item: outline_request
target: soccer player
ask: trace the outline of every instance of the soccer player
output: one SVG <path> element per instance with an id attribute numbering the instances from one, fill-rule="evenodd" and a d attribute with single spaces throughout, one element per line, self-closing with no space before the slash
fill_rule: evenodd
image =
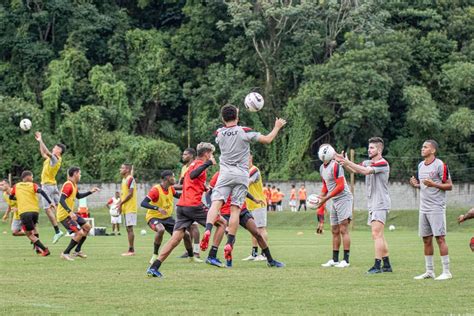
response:
<path id="1" fill-rule="evenodd" d="M 258 142 L 264 144 L 270 144 L 277 135 L 280 130 L 286 123 L 285 119 L 277 118 L 273 129 L 268 135 L 262 135 L 249 128 L 237 125 L 239 121 L 239 109 L 233 105 L 227 104 L 221 108 L 221 116 L 225 126 L 216 131 L 216 142 L 219 146 L 221 154 L 220 157 L 220 177 L 213 191 L 211 208 L 208 213 L 206 228 L 201 244 L 201 250 L 207 249 L 210 236 L 213 225 L 218 213 L 222 206 L 229 196 L 232 196 L 231 209 L 231 214 L 228 228 L 227 243 L 224 249 L 224 255 L 226 260 L 232 260 L 232 253 L 235 237 L 239 224 L 240 209 L 245 199 L 248 188 L 249 178 L 249 166 L 250 142 Z"/>
<path id="2" fill-rule="evenodd" d="M 197 222 L 202 225 L 206 225 L 207 214 L 206 209 L 202 202 L 202 196 L 206 189 L 205 185 L 207 176 L 206 169 L 215 164 L 213 153 L 215 149 L 213 145 L 209 143 L 200 143 L 197 147 L 197 159 L 191 163 L 183 181 L 183 188 L 182 193 L 177 204 L 176 215 L 176 221 L 171 239 L 166 243 L 159 254 L 158 258 L 147 270 L 147 275 L 153 277 L 161 277 L 163 276 L 159 270 L 162 264 L 171 253 L 174 248 L 178 246 L 180 242 L 183 238 L 186 230 L 192 223 Z M 219 215 L 216 224 L 217 228 L 214 237 L 214 246 L 218 246 L 222 238 L 225 231 L 225 220 Z M 215 258 L 209 258 L 212 252 L 210 252 L 207 263 L 217 266 L 222 267 L 222 263 Z"/>
<path id="3" fill-rule="evenodd" d="M 113 234 L 116 235 L 121 235 L 120 232 L 120 225 L 122 222 L 122 216 L 119 214 L 118 209 L 118 205 L 120 202 L 120 192 L 115 192 L 115 196 L 110 198 L 105 206 L 109 207 L 109 212 L 111 216 L 111 221 Z"/>
<path id="4" fill-rule="evenodd" d="M 327 201 L 333 199 L 333 204 L 330 210 L 330 221 L 332 233 L 333 254 L 333 258 L 321 266 L 326 267 L 332 267 L 345 268 L 350 266 L 349 258 L 350 252 L 350 245 L 349 224 L 352 218 L 352 206 L 353 198 L 345 179 L 343 169 L 334 159 L 334 155 L 327 155 L 322 159 L 323 163 L 320 168 L 320 172 L 323 185 L 321 193 L 321 197 L 319 207 L 324 207 Z M 339 262 L 339 250 L 342 238 L 344 253 L 343 260 Z M 320 146 L 328 146 L 326 143 Z"/>
<path id="5" fill-rule="evenodd" d="M 281 212 L 282 210 L 283 212 L 282 203 L 283 199 L 285 195 L 283 192 L 281 192 L 280 188 L 277 188 L 277 203 L 276 208 L 277 206 L 277 211 Z"/>
<path id="6" fill-rule="evenodd" d="M 266 198 L 266 200 L 267 208 L 266 206 L 267 212 L 271 211 L 271 185 L 269 184 L 268 183 L 266 187 L 264 187 L 263 192 Z"/>
<path id="7" fill-rule="evenodd" d="M 251 234 L 253 238 L 257 240 L 258 244 L 262 249 L 262 251 L 266 258 L 268 267 L 276 267 L 280 268 L 285 266 L 284 264 L 273 259 L 266 241 L 258 229 L 254 219 L 250 212 L 247 209 L 246 202 L 244 202 L 240 214 L 239 218 L 239 222 L 240 226 L 247 230 Z M 221 207 L 220 213 L 228 223 L 230 219 L 231 209 L 231 196 L 229 196 L 225 204 Z M 256 204 L 264 205 L 266 203 L 262 200 L 256 198 L 247 192 L 246 199 L 251 201 Z M 211 190 L 214 188 L 218 180 L 219 175 L 219 171 L 214 174 L 209 184 Z M 230 267 L 232 266 L 232 259 L 227 260 L 227 266 Z"/>
<path id="8" fill-rule="evenodd" d="M 255 202 L 248 198 L 246 198 L 246 204 L 247 208 L 251 213 L 257 227 L 258 231 L 268 245 L 267 220 L 267 209 L 260 204 Z M 268 204 L 269 200 L 268 197 L 265 195 L 263 186 L 262 177 L 261 173 L 258 167 L 253 164 L 253 157 L 251 154 L 249 164 L 250 165 L 249 174 L 250 178 L 248 192 L 255 198 L 259 200 L 266 200 Z M 249 257 L 242 259 L 245 261 L 263 261 L 267 259 L 264 256 L 262 250 L 262 255 L 258 255 L 258 243 L 256 238 L 252 237 L 252 249 L 251 254 Z"/>
<path id="9" fill-rule="evenodd" d="M 4 183 L 5 192 L 9 193 L 9 198 L 17 201 L 18 214 L 20 217 L 22 228 L 26 236 L 32 243 L 37 253 L 42 256 L 48 256 L 50 253 L 47 247 L 43 245 L 39 238 L 39 235 L 36 226 L 38 222 L 39 210 L 40 209 L 39 200 L 37 194 L 38 193 L 48 202 L 52 210 L 55 210 L 55 206 L 48 196 L 37 184 L 33 183 L 33 173 L 30 171 L 23 171 L 21 175 L 22 181 L 16 184 L 11 188 L 9 187 L 8 183 Z"/>
<path id="10" fill-rule="evenodd" d="M 344 153 L 336 156 L 336 161 L 346 169 L 351 172 L 365 175 L 366 189 L 366 193 L 368 204 L 368 224 L 371 228 L 375 251 L 375 264 L 368 270 L 367 274 L 375 274 L 383 272 L 392 272 L 392 268 L 389 259 L 389 255 L 388 246 L 384 236 L 384 229 L 391 203 L 388 188 L 388 184 L 390 169 L 389 164 L 382 156 L 384 145 L 383 139 L 379 137 L 373 137 L 368 140 L 368 154 L 369 160 L 365 160 L 361 164 L 357 164 L 344 157 Z M 383 260 L 383 266 L 381 265 Z"/>
<path id="11" fill-rule="evenodd" d="M 123 256 L 135 256 L 134 243 L 134 227 L 137 223 L 137 192 L 136 183 L 132 173 L 133 165 L 128 163 L 123 163 L 120 168 L 120 175 L 122 176 L 121 189 L 121 200 L 118 205 L 118 209 L 119 217 L 123 212 L 125 220 L 125 223 L 129 245 L 129 250 L 121 255 Z"/>
<path id="12" fill-rule="evenodd" d="M 181 194 L 176 192 L 173 186 L 175 183 L 175 177 L 173 172 L 169 170 L 166 170 L 161 173 L 161 183 L 152 187 L 141 203 L 142 207 L 147 209 L 146 217 L 146 222 L 151 229 L 156 232 L 154 243 L 154 251 L 150 263 L 151 265 L 158 257 L 158 252 L 162 242 L 163 236 L 166 230 L 171 236 L 174 229 L 175 221 L 172 215 L 174 208 L 174 198 L 179 198 Z M 203 262 L 203 261 L 193 256 L 193 251 L 191 238 L 188 232 L 185 232 L 184 239 L 184 243 L 188 253 L 191 262 Z"/>
<path id="13" fill-rule="evenodd" d="M 445 239 L 446 233 L 446 191 L 451 191 L 453 187 L 447 164 L 435 157 L 439 147 L 437 142 L 433 140 L 427 140 L 422 144 L 421 155 L 425 160 L 419 163 L 416 177 L 411 177 L 410 184 L 415 188 L 420 188 L 419 225 L 419 235 L 423 238 L 425 259 L 426 272 L 413 278 L 419 280 L 433 278 L 436 280 L 444 280 L 451 279 L 452 275 L 449 268 L 449 263 L 448 246 Z M 433 258 L 434 251 L 433 242 L 433 235 L 435 238 L 439 248 L 443 270 L 442 274 L 435 278 Z"/>
<path id="14" fill-rule="evenodd" d="M 307 211 L 306 201 L 307 197 L 307 193 L 305 187 L 305 185 L 301 185 L 300 189 L 298 191 L 299 202 L 298 211 L 298 213 L 303 205 L 305 211 Z"/>
<path id="15" fill-rule="evenodd" d="M 36 132 L 35 137 L 39 144 L 41 154 L 44 159 L 42 172 L 41 175 L 41 189 L 50 197 L 53 202 L 53 205 L 57 208 L 60 196 L 57 184 L 56 177 L 62 163 L 62 157 L 66 148 L 64 144 L 57 143 L 50 152 L 43 141 L 41 132 Z M 42 199 L 42 205 L 54 229 L 55 233 L 52 243 L 55 244 L 65 234 L 59 230 L 57 220 L 53 209 L 49 205 L 45 199 Z"/>
<path id="16" fill-rule="evenodd" d="M 188 169 L 190 164 L 196 159 L 196 150 L 193 148 L 186 148 L 182 154 L 182 160 L 184 164 L 181 169 L 180 178 L 178 182 L 181 186 L 184 179 L 185 174 Z M 199 258 L 200 256 L 200 245 L 199 247 L 200 239 L 200 235 L 198 225 L 197 223 L 194 223 L 189 227 L 188 231 L 191 236 L 193 240 L 193 247 L 194 257 Z M 187 251 L 179 258 L 189 258 Z"/>
<path id="17" fill-rule="evenodd" d="M 293 183 L 290 193 L 290 198 L 289 205 L 292 213 L 297 211 L 296 206 L 297 202 L 296 193 L 295 185 Z"/>
<path id="18" fill-rule="evenodd" d="M 458 222 L 459 224 L 467 220 L 474 218 L 474 208 L 472 208 L 464 215 L 460 215 L 458 218 Z M 470 243 L 470 247 L 473 252 L 474 252 L 474 237 L 472 237 Z"/>
<path id="19" fill-rule="evenodd" d="M 63 184 L 61 191 L 61 196 L 57 212 L 57 218 L 67 230 L 71 234 L 75 233 L 67 247 L 61 254 L 60 257 L 65 260 L 70 261 L 74 261 L 74 257 L 87 258 L 87 255 L 82 252 L 82 246 L 84 243 L 91 228 L 84 218 L 74 212 L 75 200 L 84 198 L 96 192 L 100 191 L 96 186 L 89 191 L 81 194 L 78 190 L 78 184 L 81 178 L 81 171 L 79 167 L 70 167 L 67 172 L 68 177 L 67 181 Z M 75 248 L 75 253 L 71 256 L 70 251 Z"/>
<path id="20" fill-rule="evenodd" d="M 22 230 L 20 217 L 18 213 L 17 204 L 17 200 L 10 199 L 9 195 L 6 191 L 6 187 L 9 187 L 9 183 L 8 180 L 5 180 L 0 183 L 0 188 L 3 192 L 3 198 L 7 205 L 7 209 L 2 219 L 5 223 L 8 219 L 10 213 L 13 213 L 13 217 L 11 223 L 11 230 L 13 236 L 25 236 L 25 232 Z"/>
<path id="21" fill-rule="evenodd" d="M 272 186 L 271 193 L 271 209 L 274 213 L 275 212 L 277 211 L 277 207 L 279 198 L 278 189 L 277 191 L 276 186 Z"/>

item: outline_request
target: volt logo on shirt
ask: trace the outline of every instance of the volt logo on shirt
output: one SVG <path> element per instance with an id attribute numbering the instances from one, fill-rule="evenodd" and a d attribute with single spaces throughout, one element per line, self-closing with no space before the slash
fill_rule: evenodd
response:
<path id="1" fill-rule="evenodd" d="M 238 131 L 223 131 L 222 134 L 224 136 L 234 136 L 238 134 Z"/>

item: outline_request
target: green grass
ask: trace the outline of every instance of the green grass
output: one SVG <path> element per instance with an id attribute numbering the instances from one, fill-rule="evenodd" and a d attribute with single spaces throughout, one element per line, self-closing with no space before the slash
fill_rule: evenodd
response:
<path id="1" fill-rule="evenodd" d="M 149 279 L 144 275 L 152 250 L 152 235 L 149 230 L 146 236 L 136 236 L 137 256 L 125 258 L 119 256 L 127 247 L 126 236 L 93 237 L 88 239 L 84 247 L 89 259 L 66 262 L 59 259 L 59 254 L 66 246 L 68 239 L 64 238 L 56 245 L 51 245 L 52 229 L 46 223 L 46 216 L 41 215 L 41 238 L 51 248 L 52 256 L 44 258 L 34 255 L 26 238 L 0 234 L 0 261 L 2 269 L 0 280 L 0 314 L 7 314 L 201 314 L 309 314 L 473 314 L 472 291 L 474 287 L 473 255 L 468 247 L 474 222 L 458 227 L 454 220 L 459 211 L 448 211 L 449 230 L 448 241 L 454 279 L 444 282 L 413 280 L 413 276 L 424 272 L 423 246 L 416 233 L 417 213 L 412 211 L 390 213 L 390 223 L 397 226 L 396 231 L 386 233 L 395 273 L 370 276 L 364 274 L 373 261 L 373 246 L 364 213 L 356 213 L 355 229 L 352 233 L 351 267 L 344 270 L 319 267 L 331 257 L 331 236 L 327 231 L 321 237 L 314 234 L 314 217 L 312 213 L 289 213 L 269 214 L 271 254 L 288 265 L 283 269 L 268 269 L 264 262 L 242 262 L 240 258 L 246 257 L 250 251 L 248 233 L 240 229 L 235 250 L 234 268 L 230 269 L 219 269 L 203 264 L 192 264 L 177 258 L 184 250 L 181 244 L 161 267 L 166 279 Z M 99 224 L 106 225 L 108 220 L 105 212 L 99 211 L 94 214 Z M 436 254 L 435 267 L 437 274 L 441 269 L 440 258 Z M 138 230 L 145 227 L 144 219 L 140 220 Z M 1 231 L 8 230 L 8 225 L 0 223 Z"/>

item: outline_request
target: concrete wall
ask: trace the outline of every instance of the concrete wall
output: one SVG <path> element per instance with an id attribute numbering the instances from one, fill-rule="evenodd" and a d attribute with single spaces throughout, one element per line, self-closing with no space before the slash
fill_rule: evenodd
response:
<path id="1" fill-rule="evenodd" d="M 395 182 L 390 184 L 389 188 L 392 202 L 392 210 L 407 210 L 418 209 L 419 201 L 419 192 L 411 187 L 408 183 L 403 183 Z M 459 184 L 455 182 L 453 191 L 448 192 L 448 206 L 466 208 L 474 207 L 474 184 L 470 183 Z M 91 208 L 103 207 L 106 203 L 108 199 L 114 195 L 115 191 L 120 191 L 120 184 L 113 184 L 105 183 L 100 185 L 88 184 L 81 184 L 79 187 L 80 192 L 84 192 L 95 186 L 101 187 L 101 191 L 92 195 L 87 198 L 88 206 Z M 319 193 L 321 189 L 321 182 L 269 182 L 269 183 L 278 187 L 285 193 L 284 208 L 288 208 L 289 195 L 292 183 L 294 183 L 298 189 L 301 184 L 305 183 L 308 194 Z M 365 186 L 364 182 L 356 182 L 355 187 L 355 210 L 365 210 L 367 203 L 365 195 Z M 138 204 L 142 200 L 152 185 L 148 183 L 138 183 Z M 4 210 L 6 205 L 3 200 L 0 203 L 0 210 Z"/>

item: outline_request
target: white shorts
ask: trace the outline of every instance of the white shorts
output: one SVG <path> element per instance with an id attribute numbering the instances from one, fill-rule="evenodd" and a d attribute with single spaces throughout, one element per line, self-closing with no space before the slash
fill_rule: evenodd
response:
<path id="1" fill-rule="evenodd" d="M 377 210 L 375 211 L 369 211 L 368 216 L 368 220 L 367 224 L 370 226 L 373 221 L 377 221 L 380 222 L 385 225 L 388 213 L 388 211 L 386 210 Z"/>
<path id="2" fill-rule="evenodd" d="M 212 201 L 227 201 L 228 197 L 231 196 L 231 205 L 242 207 L 247 195 L 249 178 L 247 177 L 225 175 L 221 173 L 215 186 L 212 191 L 212 195 L 211 197 Z"/>
<path id="3" fill-rule="evenodd" d="M 22 229 L 22 227 L 21 220 L 17 219 L 13 219 L 11 225 L 11 231 L 13 232 L 17 231 L 21 231 Z"/>
<path id="4" fill-rule="evenodd" d="M 446 217 L 445 213 L 436 213 L 432 214 L 426 213 L 419 213 L 419 237 L 435 236 L 436 237 L 441 236 L 445 236 L 447 232 L 446 229 Z"/>
<path id="5" fill-rule="evenodd" d="M 57 206 L 59 203 L 60 197 L 60 193 L 57 185 L 43 184 L 42 183 L 41 188 L 51 200 L 51 202 Z M 44 210 L 48 209 L 50 205 L 45 198 L 41 195 L 42 206 Z"/>
<path id="6" fill-rule="evenodd" d="M 136 226 L 137 222 L 137 213 L 126 213 L 128 214 L 124 214 L 125 218 L 125 226 L 129 227 L 130 226 Z"/>
<path id="7" fill-rule="evenodd" d="M 267 212 L 266 208 L 259 208 L 252 211 L 251 212 L 251 213 L 254 218 L 257 228 L 263 228 L 267 227 Z"/>
<path id="8" fill-rule="evenodd" d="M 297 201 L 295 200 L 290 200 L 289 205 L 291 207 L 296 207 L 297 205 Z"/>
<path id="9" fill-rule="evenodd" d="M 120 215 L 118 216 L 111 216 L 111 224 L 121 224 L 122 222 L 122 216 Z"/>
<path id="10" fill-rule="evenodd" d="M 330 223 L 332 226 L 340 224 L 345 220 L 347 219 L 351 220 L 352 218 L 352 197 L 351 199 L 347 199 L 342 201 L 333 201 L 333 204 L 330 210 Z"/>

